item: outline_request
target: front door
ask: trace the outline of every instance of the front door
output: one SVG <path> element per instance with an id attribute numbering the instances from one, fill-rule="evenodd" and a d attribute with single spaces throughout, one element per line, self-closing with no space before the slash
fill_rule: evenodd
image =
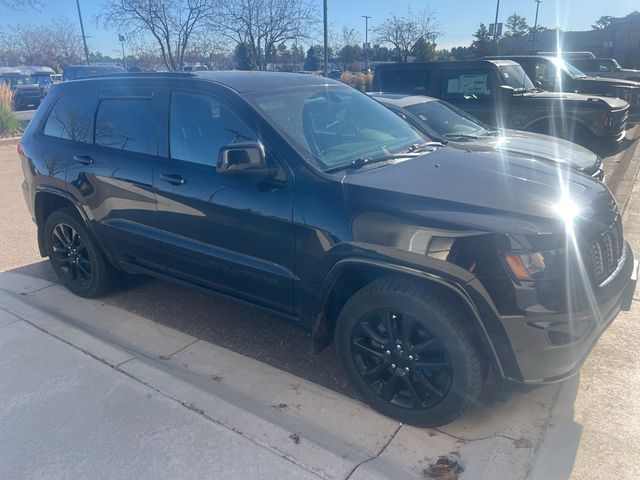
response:
<path id="1" fill-rule="evenodd" d="M 266 144 L 267 158 L 280 172 L 275 179 L 265 180 L 257 177 L 220 175 L 215 171 L 220 147 L 239 142 L 261 141 L 260 136 L 250 121 L 216 96 L 190 91 L 173 90 L 170 95 L 169 126 L 170 156 L 158 162 L 154 174 L 154 187 L 158 201 L 158 219 L 169 273 L 190 282 L 281 311 L 291 311 L 293 307 L 294 251 L 292 216 L 292 180 Z"/>

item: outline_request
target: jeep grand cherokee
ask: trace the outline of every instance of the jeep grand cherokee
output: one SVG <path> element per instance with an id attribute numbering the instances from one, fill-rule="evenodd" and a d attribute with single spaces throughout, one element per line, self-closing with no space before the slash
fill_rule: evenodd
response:
<path id="1" fill-rule="evenodd" d="M 62 283 L 78 295 L 95 298 L 117 284 L 119 271 L 146 273 L 245 301 L 310 328 L 317 351 L 335 339 L 340 363 L 363 400 L 385 414 L 416 425 L 441 425 L 459 416 L 478 396 L 490 366 L 499 378 L 528 383 L 556 382 L 575 374 L 595 342 L 624 305 L 635 284 L 636 263 L 623 234 L 620 216 L 611 193 L 601 182 L 563 166 L 546 164 L 508 153 L 472 151 L 431 142 L 378 102 L 337 81 L 304 75 L 257 72 L 200 72 L 192 73 L 118 75 L 58 84 L 45 99 L 19 144 L 24 173 L 23 193 L 37 227 L 40 254 L 49 258 Z"/>

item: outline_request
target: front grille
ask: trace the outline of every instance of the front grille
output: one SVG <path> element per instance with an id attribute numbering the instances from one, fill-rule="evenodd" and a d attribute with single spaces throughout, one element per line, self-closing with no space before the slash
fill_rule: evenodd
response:
<path id="1" fill-rule="evenodd" d="M 588 249 L 591 262 L 591 268 L 595 282 L 599 285 L 603 283 L 617 268 L 623 253 L 624 247 L 624 241 L 620 216 L 617 214 L 614 223 L 590 241 Z"/>

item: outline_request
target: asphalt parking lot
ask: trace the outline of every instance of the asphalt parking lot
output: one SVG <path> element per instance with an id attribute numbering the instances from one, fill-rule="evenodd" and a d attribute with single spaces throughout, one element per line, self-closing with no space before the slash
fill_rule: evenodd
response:
<path id="1" fill-rule="evenodd" d="M 286 321 L 249 307 L 159 280 L 143 276 L 126 276 L 120 289 L 103 298 L 105 302 L 194 336 L 245 355 L 339 392 L 353 396 L 353 392 L 336 364 L 334 351 L 332 346 L 317 356 L 311 353 L 310 333 Z M 3 245 L 4 254 L 0 258 L 0 271 L 12 271 L 54 281 L 55 276 L 47 261 L 39 256 L 36 242 L 35 227 L 28 214 L 20 188 L 22 173 L 14 145 L 0 146 L 0 160 L 4 173 L 0 178 L 0 220 L 4 226 Z M 640 159 L 640 125 L 635 125 L 616 152 L 604 152 L 608 184 L 623 209 L 629 198 Z"/>

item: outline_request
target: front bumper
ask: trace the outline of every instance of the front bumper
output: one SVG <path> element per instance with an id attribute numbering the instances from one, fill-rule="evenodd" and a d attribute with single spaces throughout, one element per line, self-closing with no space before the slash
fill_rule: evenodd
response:
<path id="1" fill-rule="evenodd" d="M 501 316 L 502 323 L 514 354 L 520 375 L 507 378 L 520 383 L 536 384 L 551 383 L 564 380 L 577 373 L 601 335 L 613 321 L 621 310 L 628 310 L 635 290 L 638 271 L 638 263 L 627 243 L 625 261 L 615 277 L 604 287 L 598 287 L 600 291 L 593 293 L 593 305 L 572 313 L 559 313 L 546 311 L 542 308 L 538 311 L 530 311 L 525 315 Z"/>

